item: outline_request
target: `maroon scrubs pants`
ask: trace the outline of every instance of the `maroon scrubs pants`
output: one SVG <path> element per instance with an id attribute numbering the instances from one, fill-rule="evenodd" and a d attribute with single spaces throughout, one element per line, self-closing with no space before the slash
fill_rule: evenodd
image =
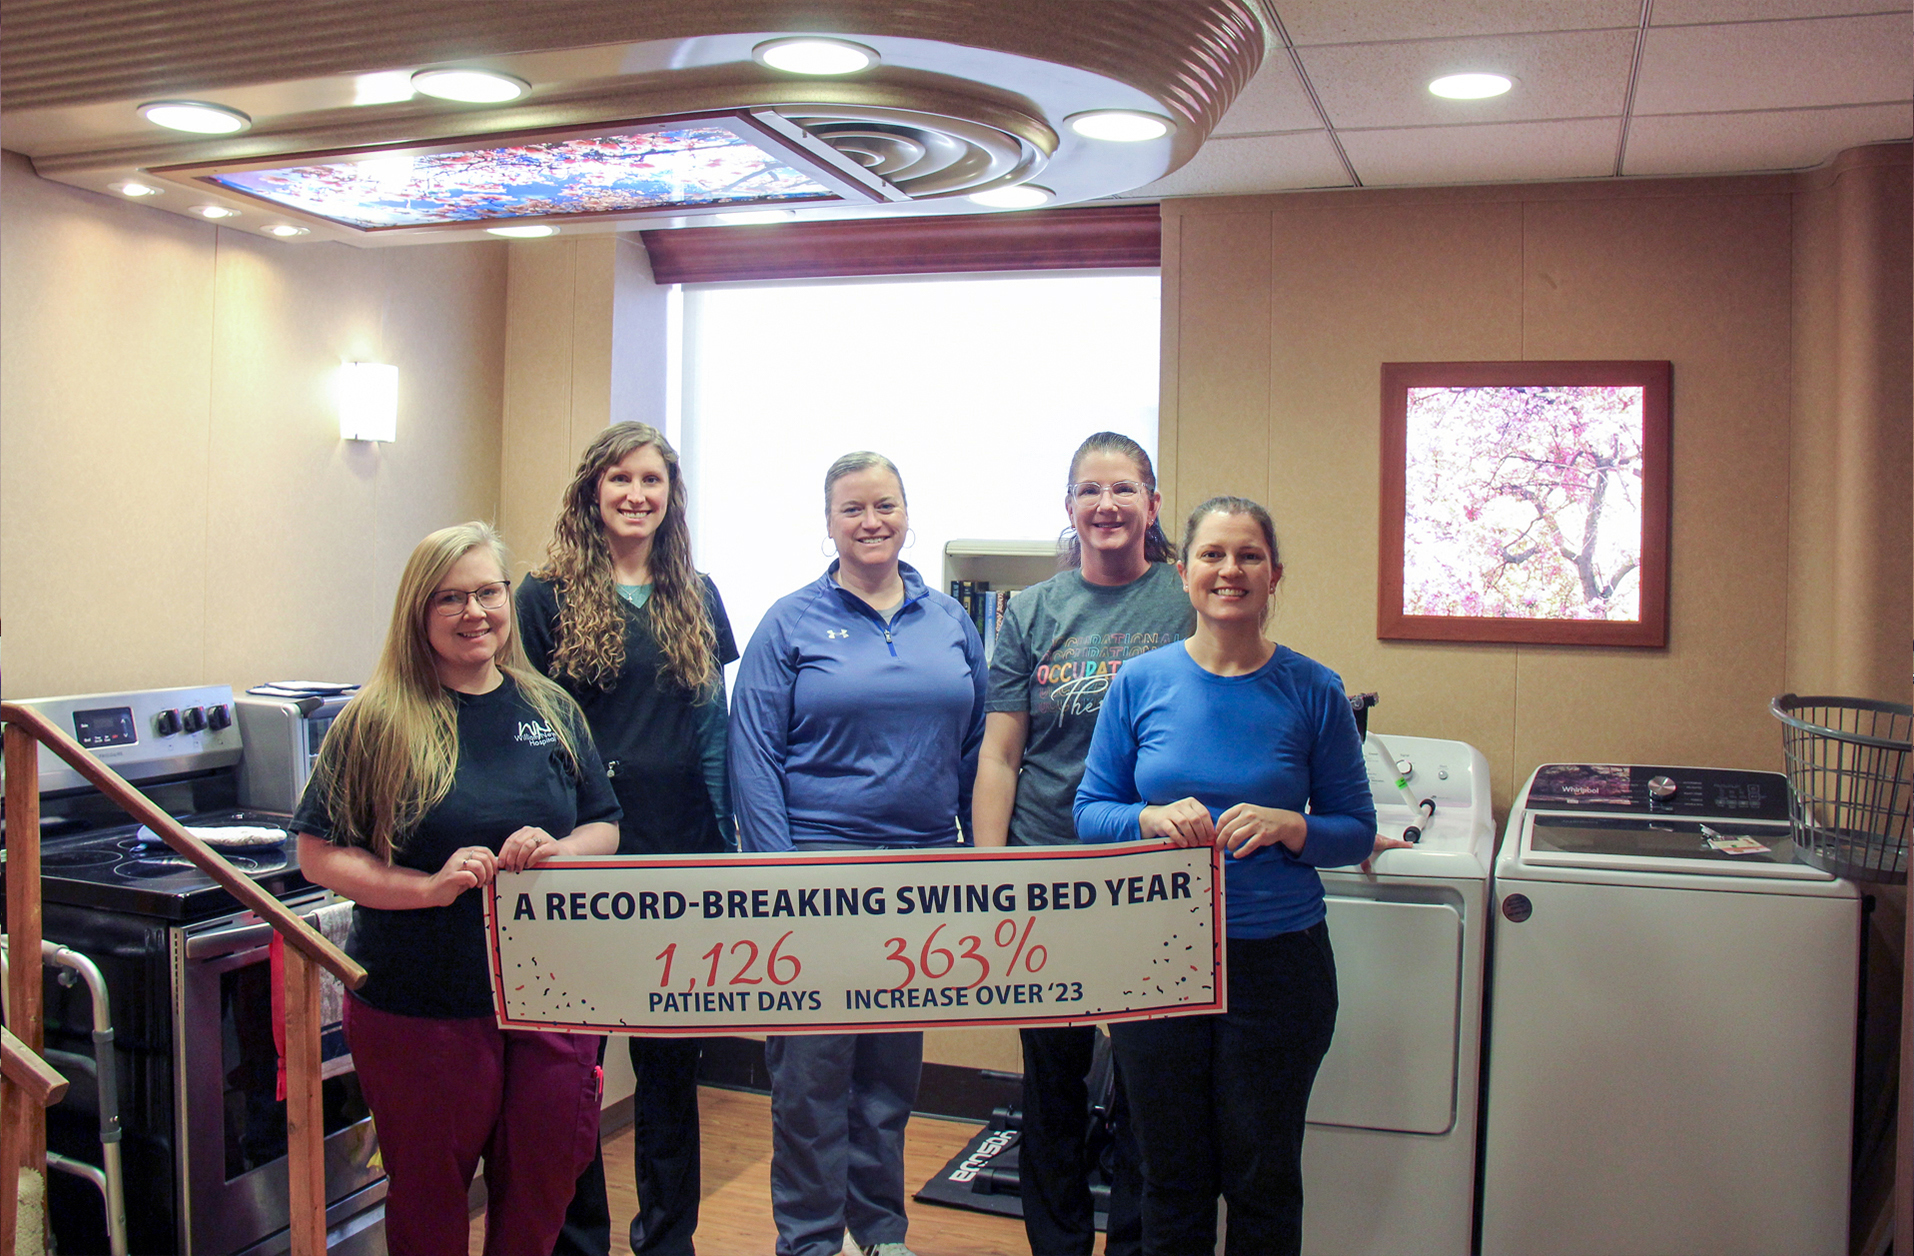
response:
<path id="1" fill-rule="evenodd" d="M 485 1256 L 549 1256 L 579 1174 L 592 1159 L 598 1137 L 599 1091 L 596 1037 L 499 1029 L 492 1018 L 434 1019 L 387 1013 L 348 997 L 344 1025 L 363 1093 L 371 1110 L 390 1189 L 386 1206 L 386 1243 L 391 1256 L 465 1256 L 468 1244 L 467 1188 L 482 1157 L 488 1195 Z"/>

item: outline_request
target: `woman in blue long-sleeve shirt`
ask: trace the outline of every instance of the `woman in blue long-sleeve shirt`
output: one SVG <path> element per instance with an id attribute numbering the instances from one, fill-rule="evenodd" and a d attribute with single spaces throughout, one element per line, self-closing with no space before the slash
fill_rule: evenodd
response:
<path id="1" fill-rule="evenodd" d="M 1129 1023 L 1112 1027 L 1144 1169 L 1144 1256 L 1210 1253 L 1215 1249 L 1215 1198 L 1228 1200 L 1228 1253 L 1296 1253 L 1301 1247 L 1301 1149 L 1309 1091 L 1332 1034 L 1338 1002 L 1319 867 L 1359 863 L 1375 849 L 1375 815 L 1351 710 L 1335 673 L 1263 636 L 1270 596 L 1282 573 L 1273 525 L 1261 505 L 1224 496 L 1198 506 L 1185 531 L 1179 567 L 1199 621 L 1192 638 L 1129 661 L 1110 686 L 1091 744 L 1073 814 L 1083 841 L 1168 839 L 1182 845 L 1222 844 L 1226 851 L 1227 1013 Z"/>
<path id="2" fill-rule="evenodd" d="M 741 845 L 746 852 L 873 849 L 953 845 L 969 824 L 970 800 L 983 728 L 987 676 L 979 633 L 955 601 L 926 587 L 916 571 L 897 559 L 909 528 L 904 490 L 894 464 L 880 455 L 862 451 L 839 458 L 825 478 L 826 525 L 839 557 L 820 579 L 777 602 L 757 628 L 740 664 L 730 719 L 729 763 Z M 852 1249 L 844 1232 L 874 1256 L 905 1256 L 903 1137 L 921 1073 L 922 1033 L 772 1036 L 765 1043 L 773 1110 L 772 1198 L 779 1256 L 832 1256 Z"/>

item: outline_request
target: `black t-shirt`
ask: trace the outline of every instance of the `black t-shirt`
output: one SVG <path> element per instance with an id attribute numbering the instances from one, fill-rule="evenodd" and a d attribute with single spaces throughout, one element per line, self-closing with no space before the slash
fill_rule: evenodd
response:
<path id="1" fill-rule="evenodd" d="M 517 610 L 522 641 L 534 668 L 556 680 L 580 703 L 601 753 L 612 767 L 611 782 L 623 810 L 620 854 L 719 853 L 725 849 L 704 779 L 698 740 L 698 695 L 662 673 L 665 657 L 652 632 L 651 601 L 639 609 L 618 598 L 625 629 L 623 666 L 609 690 L 583 685 L 552 672 L 560 602 L 552 584 L 530 575 L 517 588 Z M 707 610 L 712 618 L 720 667 L 740 657 L 723 604 L 709 577 L 701 577 Z"/>
<path id="2" fill-rule="evenodd" d="M 536 826 L 561 839 L 583 823 L 619 821 L 619 808 L 588 732 L 576 732 L 582 770 L 575 778 L 556 735 L 508 678 L 489 694 L 456 693 L 459 756 L 451 792 L 394 849 L 394 865 L 435 874 L 458 847 L 480 844 L 498 852 L 506 838 L 523 826 Z M 493 1015 L 481 890 L 468 890 L 447 906 L 389 911 L 356 905 L 346 951 L 367 970 L 367 981 L 356 995 L 381 1011 L 439 1019 Z M 331 840 L 333 825 L 323 787 L 315 781 L 308 785 L 292 823 L 293 830 Z"/>

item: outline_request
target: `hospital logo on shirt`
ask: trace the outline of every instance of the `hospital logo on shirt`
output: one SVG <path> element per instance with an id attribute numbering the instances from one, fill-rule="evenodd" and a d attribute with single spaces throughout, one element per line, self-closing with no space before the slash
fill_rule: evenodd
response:
<path id="1" fill-rule="evenodd" d="M 558 740 L 555 731 L 544 720 L 519 720 L 514 741 L 536 747 L 551 745 Z"/>

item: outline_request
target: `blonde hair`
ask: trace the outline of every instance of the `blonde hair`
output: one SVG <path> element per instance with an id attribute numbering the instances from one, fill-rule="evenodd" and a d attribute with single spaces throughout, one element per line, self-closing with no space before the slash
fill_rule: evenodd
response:
<path id="1" fill-rule="evenodd" d="M 458 763 L 457 702 L 439 681 L 427 627 L 431 597 L 450 568 L 472 550 L 484 548 L 505 572 L 506 554 L 498 534 L 486 523 L 472 522 L 434 531 L 416 546 L 401 577 L 384 646 L 367 683 L 340 713 L 322 744 L 314 775 L 324 785 L 334 842 L 363 847 L 389 863 L 422 818 L 450 793 Z M 568 694 L 531 668 L 521 641 L 512 600 L 508 596 L 506 641 L 493 662 L 556 736 L 573 773 L 579 772 L 578 730 L 583 727 L 583 715 Z"/>
<path id="2" fill-rule="evenodd" d="M 690 691 L 704 692 L 719 683 L 716 632 L 691 555 L 686 492 L 676 452 L 657 429 L 636 421 L 609 426 L 585 451 L 562 500 L 546 562 L 535 574 L 552 583 L 560 601 L 551 666 L 554 673 L 581 685 L 609 690 L 616 682 L 625 658 L 622 600 L 614 586 L 613 565 L 599 510 L 599 488 L 607 471 L 644 446 L 655 448 L 666 465 L 669 483 L 668 506 L 654 536 L 649 564 L 654 580 L 653 593 L 640 613 L 649 613 L 654 640 L 665 657 L 660 672 Z"/>

